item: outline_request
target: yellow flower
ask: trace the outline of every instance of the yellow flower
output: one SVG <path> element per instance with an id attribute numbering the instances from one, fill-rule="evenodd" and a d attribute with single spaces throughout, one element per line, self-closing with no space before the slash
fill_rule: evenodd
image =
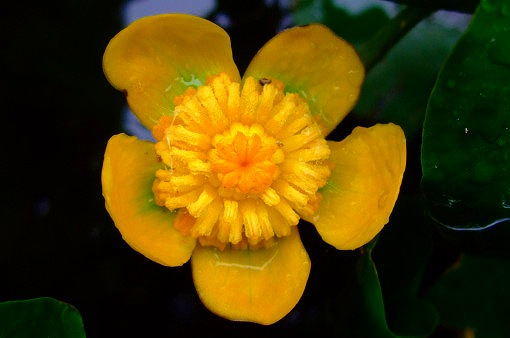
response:
<path id="1" fill-rule="evenodd" d="M 204 19 L 183 14 L 167 14 L 143 18 L 130 25 L 111 40 L 104 54 L 103 67 L 109 82 L 124 93 L 131 108 L 142 123 L 151 130 L 157 143 L 153 143 L 122 134 L 114 136 L 109 140 L 105 154 L 102 175 L 103 192 L 107 209 L 126 242 L 148 258 L 166 266 L 179 266 L 191 259 L 193 279 L 200 299 L 213 312 L 228 319 L 272 324 L 290 312 L 302 295 L 310 272 L 310 261 L 300 239 L 297 226 L 301 218 L 312 223 L 325 241 L 339 249 L 356 249 L 370 241 L 387 222 L 398 195 L 405 165 L 405 138 L 401 129 L 394 124 L 378 125 L 371 128 L 357 128 L 341 142 L 326 141 L 325 136 L 334 129 L 357 102 L 364 75 L 363 65 L 353 48 L 322 25 L 316 24 L 286 30 L 274 37 L 257 53 L 242 79 L 233 61 L 229 37 L 221 28 Z"/>

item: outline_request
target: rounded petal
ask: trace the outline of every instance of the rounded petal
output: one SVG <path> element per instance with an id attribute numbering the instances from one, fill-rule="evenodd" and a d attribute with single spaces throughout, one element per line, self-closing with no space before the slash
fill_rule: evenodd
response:
<path id="1" fill-rule="evenodd" d="M 381 124 L 368 128 L 357 127 L 347 138 L 340 142 L 328 141 L 331 151 L 330 159 L 335 165 L 328 183 L 321 190 L 322 198 L 319 205 L 318 213 L 308 220 L 314 224 L 323 240 L 341 250 L 355 249 L 360 247 L 374 238 L 388 221 L 393 208 L 398 196 L 406 163 L 406 146 L 405 135 L 399 126 L 392 124 Z"/>
<path id="2" fill-rule="evenodd" d="M 292 310 L 299 300 L 303 292 L 309 275 L 311 263 L 301 241 L 296 228 L 289 237 L 278 239 L 273 247 L 267 249 L 249 250 L 221 250 L 210 247 L 197 247 L 193 254 L 191 262 L 194 282 L 199 296 L 206 307 L 213 312 L 230 320 L 247 321 L 268 325 L 274 323 L 282 318 Z"/>
<path id="3" fill-rule="evenodd" d="M 229 36 L 223 29 L 211 22 L 198 17 L 182 14 L 163 14 L 141 18 L 134 22 L 120 32 L 109 42 L 103 57 L 103 67 L 106 77 L 113 86 L 126 94 L 129 105 L 137 117 L 150 130 L 162 115 L 172 115 L 175 96 L 182 94 L 187 87 L 202 85 L 208 76 L 224 72 L 239 81 L 239 73 L 233 60 Z"/>
<path id="4" fill-rule="evenodd" d="M 196 240 L 190 237 L 184 236 L 174 228 L 173 224 L 176 214 L 155 204 L 152 189 L 155 171 L 163 166 L 157 160 L 153 144 L 147 141 L 142 141 L 134 137 L 120 134 L 112 137 L 109 141 L 105 153 L 102 174 L 102 184 L 106 207 L 116 226 L 121 233 L 125 241 L 134 249 L 157 263 L 169 266 L 176 266 L 181 265 L 188 261 L 195 246 Z"/>
<path id="5" fill-rule="evenodd" d="M 291 28 L 280 33 L 263 46 L 252 61 L 243 77 L 251 76 L 258 78 L 274 78 L 284 82 L 287 92 L 294 92 L 303 96 L 307 101 L 313 114 L 321 117 L 323 125 L 327 132 L 332 131 L 354 106 L 358 99 L 364 76 L 364 67 L 358 55 L 352 46 L 337 36 L 325 26 L 318 24 L 313 24 L 305 26 Z"/>

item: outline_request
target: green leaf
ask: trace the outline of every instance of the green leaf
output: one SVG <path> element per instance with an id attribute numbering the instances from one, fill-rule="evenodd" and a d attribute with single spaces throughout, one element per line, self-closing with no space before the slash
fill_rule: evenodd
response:
<path id="1" fill-rule="evenodd" d="M 353 288 L 354 294 L 359 297 L 358 306 L 354 308 L 354 312 L 358 317 L 359 333 L 361 337 L 396 337 L 390 330 L 386 321 L 385 309 L 380 285 L 376 268 L 372 258 L 372 251 L 376 244 L 377 240 L 374 240 L 366 246 L 358 262 L 356 269 L 356 284 Z M 363 325 L 359 325 L 360 318 L 364 322 Z"/>
<path id="2" fill-rule="evenodd" d="M 321 285 L 336 286 L 336 292 L 332 292 L 330 296 L 324 299 L 319 308 L 320 314 L 309 318 L 302 326 L 303 331 L 313 332 L 319 336 L 326 336 L 360 338 L 396 338 L 387 325 L 385 309 L 377 272 L 372 257 L 372 251 L 377 241 L 376 238 L 358 251 L 336 252 L 329 255 L 327 263 L 321 260 L 322 264 L 315 264 L 315 269 L 324 269 L 334 274 L 331 278 L 322 282 Z M 314 305 L 317 306 L 317 300 L 313 299 Z"/>
<path id="3" fill-rule="evenodd" d="M 65 338 L 85 338 L 85 333 L 82 320 L 78 311 L 70 305 L 51 298 L 44 297 L 29 300 L 11 301 L 0 303 L 0 338 L 21 338 L 25 337 L 30 338 L 46 337 Z"/>
<path id="4" fill-rule="evenodd" d="M 427 197 L 430 215 L 435 221 L 449 229 L 462 230 L 483 230 L 510 220 L 510 54 L 510 0 L 484 0 L 480 4 L 465 34 L 461 37 L 441 72 L 430 98 L 424 123 L 422 153 L 423 187 Z"/>
<path id="5" fill-rule="evenodd" d="M 431 303 L 420 294 L 423 287 L 423 278 L 433 250 L 433 228 L 428 225 L 423 216 L 424 203 L 423 198 L 401 196 L 398 201 L 392 214 L 391 221 L 380 233 L 377 244 L 373 251 L 373 257 L 378 273 L 385 305 L 386 319 L 390 328 L 394 333 L 404 336 L 429 336 L 434 330 L 438 323 L 438 315 Z"/>
<path id="6" fill-rule="evenodd" d="M 351 115 L 359 119 L 368 121 L 391 122 L 398 124 L 403 128 L 408 140 L 420 139 L 428 99 L 441 66 L 461 34 L 457 28 L 446 27 L 436 20 L 424 20 L 412 30 L 397 44 L 393 47 L 381 62 L 375 65 L 367 75 L 360 100 Z"/>
<path id="7" fill-rule="evenodd" d="M 510 261 L 493 259 L 485 257 L 466 255 L 453 267 L 442 276 L 429 292 L 427 298 L 434 303 L 440 315 L 443 326 L 472 333 L 464 335 L 480 338 L 506 337 L 508 333 L 508 318 L 510 298 L 510 290 L 508 286 L 510 282 Z"/>
<path id="8" fill-rule="evenodd" d="M 349 310 L 343 319 L 346 323 L 350 337 L 379 338 L 415 337 L 425 337 L 433 331 L 437 324 L 437 315 L 434 308 L 427 300 L 419 299 L 415 294 L 407 293 L 401 298 L 392 298 L 393 306 L 398 306 L 398 311 L 394 307 L 388 314 L 385 295 L 382 290 L 378 272 L 373 257 L 374 251 L 379 245 L 379 241 L 375 239 L 364 247 L 355 267 L 355 273 L 348 297 Z M 390 327 L 387 314 L 394 315 L 398 312 L 400 318 L 391 321 L 394 327 Z M 410 288 L 405 281 L 403 289 Z M 406 266 L 400 266 L 403 271 Z M 397 275 L 406 278 L 401 273 Z"/>
<path id="9" fill-rule="evenodd" d="M 375 34 L 389 19 L 382 7 L 376 2 L 371 6 L 356 14 L 350 14 L 347 10 L 343 9 L 339 3 L 332 0 L 323 0 L 319 1 L 309 0 L 298 1 L 298 7 L 290 14 L 294 25 L 303 25 L 315 22 L 320 22 L 327 26 L 344 39 L 355 46 L 367 40 Z"/>
<path id="10" fill-rule="evenodd" d="M 355 251 L 334 251 L 314 264 L 312 262 L 312 268 L 316 272 L 311 274 L 311 278 L 320 274 L 324 277 L 324 273 L 333 274 L 329 278 L 310 284 L 312 290 L 309 289 L 308 297 L 313 297 L 314 288 L 319 283 L 321 290 L 316 290 L 319 295 L 323 294 L 324 287 L 333 291 L 320 304 L 315 297 L 311 299 L 317 315 L 308 317 L 301 325 L 301 331 L 313 332 L 319 336 L 326 336 L 360 338 L 395 338 L 399 337 L 392 332 L 387 323 L 385 307 L 377 270 L 371 254 L 377 242 L 377 238 L 360 249 Z"/>

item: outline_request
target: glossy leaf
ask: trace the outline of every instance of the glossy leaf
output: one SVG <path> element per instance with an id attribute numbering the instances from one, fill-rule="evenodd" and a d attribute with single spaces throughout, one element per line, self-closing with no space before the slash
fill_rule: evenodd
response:
<path id="1" fill-rule="evenodd" d="M 70 338 L 85 338 L 85 333 L 81 316 L 77 309 L 70 305 L 51 298 L 40 298 L 25 300 L 11 301 L 0 303 L 0 337 L 19 338 L 49 337 Z"/>
<path id="2" fill-rule="evenodd" d="M 386 321 L 385 315 L 384 302 L 376 268 L 372 256 L 372 251 L 378 239 L 375 239 L 365 247 L 365 250 L 360 258 L 356 267 L 356 280 L 360 293 L 360 306 L 357 311 L 362 310 L 357 315 L 364 320 L 368 324 L 359 328 L 362 337 L 396 337 L 390 330 Z"/>
<path id="3" fill-rule="evenodd" d="M 372 256 L 373 250 L 376 245 L 377 239 L 374 239 L 363 248 L 350 277 L 349 291 L 345 298 L 341 300 L 347 304 L 348 310 L 339 319 L 345 327 L 345 331 L 343 335 L 351 337 L 368 338 L 394 338 L 398 337 L 390 329 L 386 320 L 386 314 L 384 301 L 376 267 Z"/>
<path id="4" fill-rule="evenodd" d="M 438 310 L 443 326 L 465 332 L 464 337 L 475 336 L 479 338 L 506 337 L 508 333 L 508 320 L 510 292 L 508 287 L 510 280 L 510 260 L 496 259 L 466 255 L 441 277 L 428 294 L 428 299 L 434 303 Z"/>
<path id="5" fill-rule="evenodd" d="M 461 33 L 459 28 L 446 27 L 435 20 L 424 20 L 404 37 L 384 57 L 382 61 L 374 66 L 367 74 L 360 100 L 351 115 L 356 118 L 369 121 L 376 119 L 381 122 L 394 122 L 402 127 L 409 141 L 420 140 L 425 112 L 429 96 L 441 67 Z"/>
<path id="6" fill-rule="evenodd" d="M 369 243 L 363 248 L 356 264 L 348 299 L 352 303 L 349 307 L 349 315 L 345 317 L 348 335 L 352 337 L 368 337 L 372 338 L 399 337 L 428 337 L 436 327 L 438 320 L 437 313 L 429 301 L 418 296 L 418 290 L 422 273 L 430 251 L 428 236 L 419 224 L 412 226 L 406 222 L 408 215 L 391 222 L 387 229 L 383 230 L 380 235 Z M 397 210 L 402 212 L 403 208 L 415 211 L 419 209 L 419 203 L 413 200 L 398 204 Z M 389 262 L 395 255 L 399 256 L 395 261 Z M 406 259 L 401 254 L 405 250 Z M 417 237 L 425 237 L 417 241 Z M 403 226 L 408 228 L 402 231 Z M 389 227 L 390 233 L 386 232 Z"/>
<path id="7" fill-rule="evenodd" d="M 373 259 L 376 264 L 384 301 L 387 321 L 391 330 L 397 334 L 405 336 L 429 336 L 434 330 L 438 323 L 438 315 L 431 303 L 423 297 L 422 292 L 424 278 L 433 249 L 433 230 L 423 216 L 424 200 L 420 198 L 404 196 L 397 202 L 389 226 L 385 227 L 378 237 L 377 244 L 373 251 Z"/>
<path id="8" fill-rule="evenodd" d="M 342 3 L 338 3 L 333 0 L 323 0 L 321 1 L 309 0 L 298 1 L 296 9 L 290 14 L 295 25 L 304 25 L 316 22 L 320 22 L 332 29 L 335 33 L 356 46 L 373 36 L 383 24 L 389 20 L 387 15 L 378 2 L 374 2 L 373 6 L 368 7 L 360 13 L 352 14 L 345 10 Z"/>
<path id="9" fill-rule="evenodd" d="M 510 109 L 510 0 L 486 0 L 481 2 L 468 29 L 459 41 L 441 72 L 432 94 L 428 105 L 424 127 L 422 154 L 423 184 L 428 200 L 431 217 L 439 223 L 451 229 L 464 230 L 481 230 L 510 220 L 510 117 L 508 113 Z"/>

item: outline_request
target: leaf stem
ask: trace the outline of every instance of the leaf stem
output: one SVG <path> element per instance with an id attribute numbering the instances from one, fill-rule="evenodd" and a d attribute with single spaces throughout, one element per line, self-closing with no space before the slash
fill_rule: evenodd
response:
<path id="1" fill-rule="evenodd" d="M 365 66 L 367 72 L 381 60 L 393 46 L 399 42 L 401 38 L 422 20 L 431 14 L 436 10 L 429 8 L 407 6 L 394 17 L 394 18 L 389 21 L 371 38 L 362 45 L 360 47 L 358 51 L 361 58 Z"/>

